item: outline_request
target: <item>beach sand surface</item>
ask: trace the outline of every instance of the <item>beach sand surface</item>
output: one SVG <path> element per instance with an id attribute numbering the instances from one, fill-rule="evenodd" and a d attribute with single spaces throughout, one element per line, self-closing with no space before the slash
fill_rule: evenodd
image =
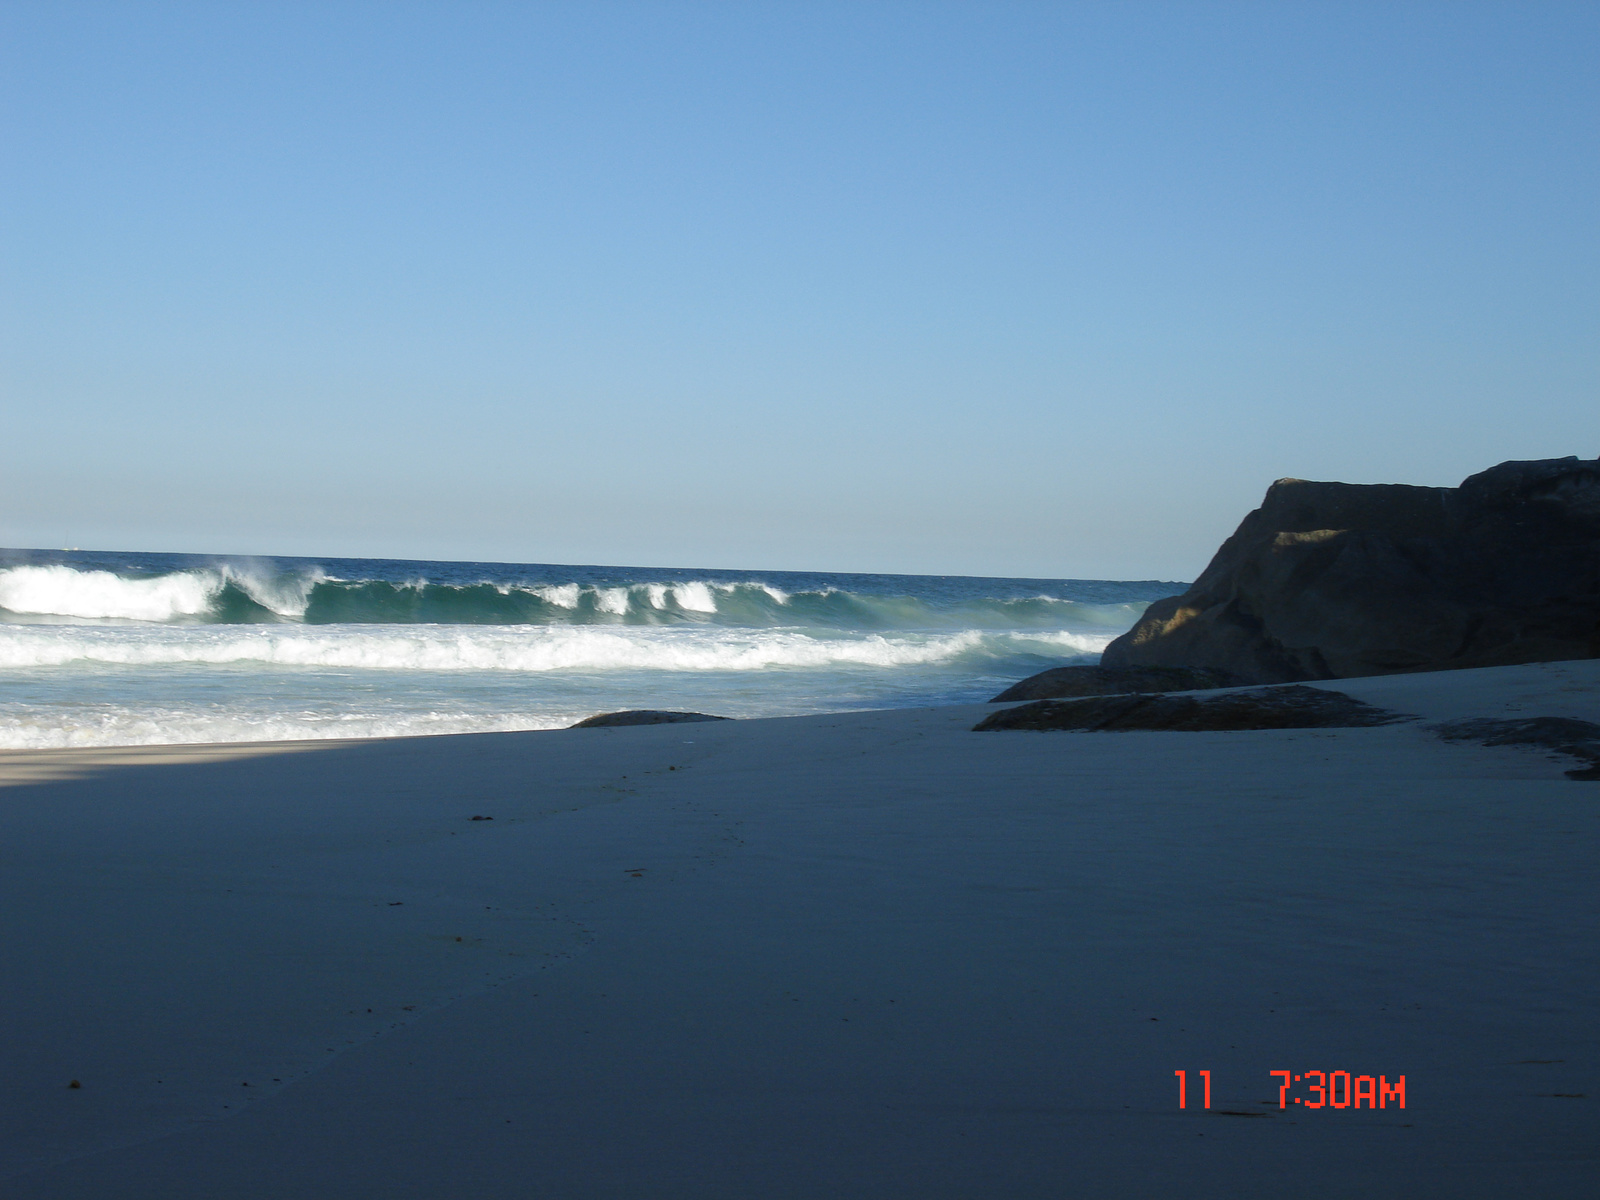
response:
<path id="1" fill-rule="evenodd" d="M 1565 778 L 1570 762 L 1540 751 L 1440 741 L 1420 721 L 1373 728 L 1205 733 L 970 733 L 990 705 L 713 723 L 388 740 L 0 753 L 0 1195 L 32 1198 L 728 1198 L 1386 1197 L 1585 1196 L 1600 1178 L 1600 786 Z M 1350 680 L 1322 685 L 1426 720 L 1545 715 L 1600 721 L 1600 661 Z M 1406 1078 L 1406 1107 L 1280 1107 L 1277 1070 Z"/>

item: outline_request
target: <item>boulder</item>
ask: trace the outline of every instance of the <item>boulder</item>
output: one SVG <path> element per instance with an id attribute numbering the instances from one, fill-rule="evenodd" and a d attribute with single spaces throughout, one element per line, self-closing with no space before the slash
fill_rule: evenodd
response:
<path id="1" fill-rule="evenodd" d="M 1153 603 L 1133 629 L 1110 644 L 1101 660 L 1107 668 L 1182 667 L 1225 671 L 1249 683 L 1274 683 L 1600 657 L 1600 460 L 1561 459 L 1503 463 L 1450 488 L 1332 483 L 1285 479 L 1272 484 L 1261 507 L 1249 514 L 1186 593 Z"/>
<path id="2" fill-rule="evenodd" d="M 626 710 L 597 714 L 568 727 L 574 729 L 647 725 L 674 723 L 716 721 L 729 720 L 730 718 L 693 712 L 683 712 L 656 710 Z"/>
<path id="3" fill-rule="evenodd" d="M 1158 693 L 1223 688 L 1245 683 L 1221 671 L 1176 667 L 1145 667 L 1116 669 L 1099 666 L 1078 665 L 1046 669 L 1017 683 L 992 699 L 992 703 L 1130 693 Z"/>

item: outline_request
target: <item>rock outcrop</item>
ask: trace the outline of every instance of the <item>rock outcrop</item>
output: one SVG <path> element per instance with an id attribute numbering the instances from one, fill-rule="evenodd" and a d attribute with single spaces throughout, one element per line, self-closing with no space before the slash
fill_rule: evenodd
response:
<path id="1" fill-rule="evenodd" d="M 1469 719 L 1432 726 L 1432 730 L 1447 741 L 1472 740 L 1488 746 L 1516 746 L 1545 749 L 1583 761 L 1587 766 L 1565 771 L 1569 778 L 1586 781 L 1600 781 L 1600 725 L 1582 720 L 1546 716 L 1520 719 Z"/>
<path id="2" fill-rule="evenodd" d="M 1223 688 L 1246 683 L 1220 671 L 1187 668 L 1149 667 L 1114 669 L 1103 666 L 1078 665 L 1048 669 L 1026 678 L 993 698 L 991 703 L 1131 693 L 1156 693 Z"/>
<path id="3" fill-rule="evenodd" d="M 1093 732 L 1152 731 L 1229 731 L 1377 726 L 1415 718 L 1378 708 L 1336 691 L 1293 685 L 1209 696 L 1165 695 L 1098 696 L 1071 700 L 1042 700 L 995 712 L 973 727 L 973 731 L 1020 730 L 1040 731 L 1069 730 Z"/>
<path id="4" fill-rule="evenodd" d="M 1250 683 L 1273 683 L 1600 657 L 1600 460 L 1561 459 L 1502 463 L 1449 488 L 1278 480 L 1260 508 L 1249 514 L 1186 593 L 1153 603 L 1135 627 L 1108 646 L 1102 661 L 1106 667 L 1190 667 L 1224 671 Z"/>
<path id="5" fill-rule="evenodd" d="M 730 718 L 693 712 L 683 712 L 659 710 L 624 710 L 615 712 L 597 714 L 576 723 L 570 729 L 613 727 L 730 720 Z"/>

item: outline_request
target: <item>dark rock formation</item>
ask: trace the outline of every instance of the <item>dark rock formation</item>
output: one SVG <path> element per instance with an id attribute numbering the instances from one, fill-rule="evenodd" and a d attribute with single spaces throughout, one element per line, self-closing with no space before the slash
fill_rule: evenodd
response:
<path id="1" fill-rule="evenodd" d="M 1017 683 L 992 699 L 991 703 L 1130 693 L 1154 693 L 1213 689 L 1239 685 L 1246 682 L 1219 671 L 1192 668 L 1150 667 L 1116 669 L 1099 666 L 1080 665 L 1047 669 Z"/>
<path id="2" fill-rule="evenodd" d="M 1521 719 L 1474 719 L 1451 722 L 1429 727 L 1445 740 L 1473 740 L 1488 746 L 1522 746 L 1543 748 L 1584 761 L 1587 767 L 1565 771 L 1569 778 L 1580 780 L 1600 781 L 1600 725 L 1576 719 L 1552 717 L 1537 717 Z"/>
<path id="3" fill-rule="evenodd" d="M 1108 646 L 1102 661 L 1107 667 L 1179 666 L 1227 671 L 1255 684 L 1600 657 L 1600 460 L 1564 459 L 1502 463 L 1451 488 L 1280 481 L 1271 486 L 1261 507 L 1248 515 L 1186 594 L 1153 603 L 1135 627 Z"/>
<path id="4" fill-rule="evenodd" d="M 1008 730 L 1157 731 L 1223 731 L 1376 726 L 1415 718 L 1380 709 L 1338 692 L 1301 686 L 1288 686 L 1202 697 L 1169 695 L 1141 695 L 1101 696 L 1072 700 L 1044 700 L 996 712 L 974 726 L 974 731 Z"/>
<path id="5" fill-rule="evenodd" d="M 680 712 L 656 710 L 627 710 L 615 712 L 597 714 L 568 727 L 572 729 L 647 725 L 673 723 L 717 721 L 730 720 L 730 718 L 693 712 Z"/>

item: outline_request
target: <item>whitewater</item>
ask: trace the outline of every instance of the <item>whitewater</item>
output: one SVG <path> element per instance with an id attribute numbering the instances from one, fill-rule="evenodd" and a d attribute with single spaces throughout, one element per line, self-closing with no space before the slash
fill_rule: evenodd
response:
<path id="1" fill-rule="evenodd" d="M 417 735 L 563 727 L 595 712 L 639 707 L 689 709 L 745 717 L 980 701 L 1019 678 L 1052 665 L 1096 661 L 1107 642 L 1130 627 L 1151 600 L 1183 590 L 1176 582 L 1014 579 L 343 559 L 229 558 L 172 554 L 0 551 L 0 749 Z"/>

